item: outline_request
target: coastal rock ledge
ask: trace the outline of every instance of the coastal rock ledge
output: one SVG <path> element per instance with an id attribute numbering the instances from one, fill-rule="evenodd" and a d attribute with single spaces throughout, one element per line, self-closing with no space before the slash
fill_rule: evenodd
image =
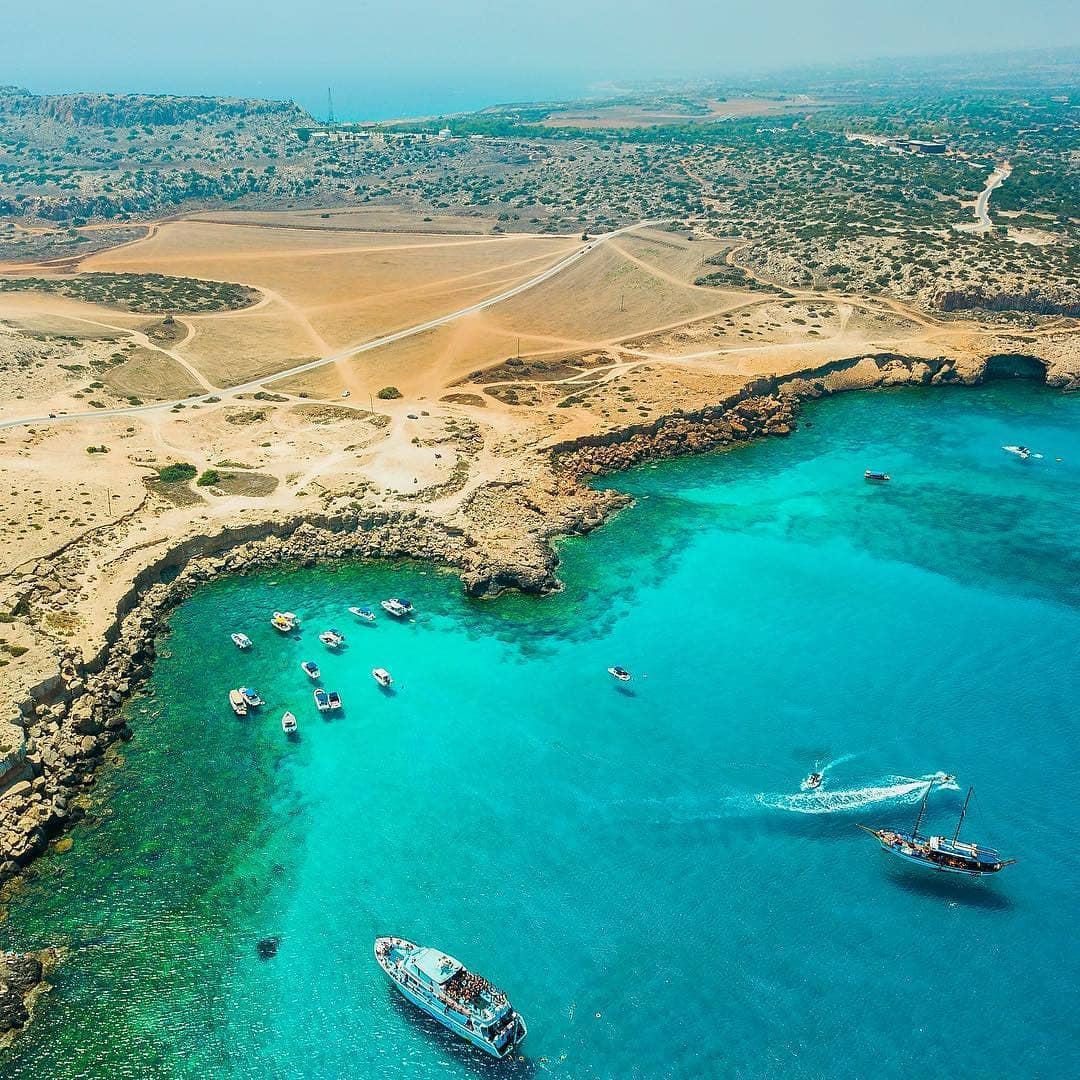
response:
<path id="1" fill-rule="evenodd" d="M 21 953 L 0 952 L 0 1046 L 6 1046 L 26 1027 L 32 1016 L 34 1004 L 38 996 L 49 988 L 46 977 L 59 958 L 54 950 L 46 950 L 40 953 Z"/>

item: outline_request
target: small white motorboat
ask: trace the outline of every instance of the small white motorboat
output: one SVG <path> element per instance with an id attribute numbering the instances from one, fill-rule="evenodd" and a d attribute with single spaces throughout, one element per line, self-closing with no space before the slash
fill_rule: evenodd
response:
<path id="1" fill-rule="evenodd" d="M 264 701 L 254 688 L 246 687 L 240 687 L 239 692 L 248 707 L 256 707 L 264 705 Z"/>
<path id="2" fill-rule="evenodd" d="M 802 783 L 803 790 L 814 790 L 820 787 L 823 781 L 824 773 L 814 771 Z"/>
<path id="3" fill-rule="evenodd" d="M 331 711 L 340 709 L 342 706 L 342 701 L 340 695 L 335 691 L 328 691 L 327 694 L 328 706 Z"/>
<path id="4" fill-rule="evenodd" d="M 270 621 L 272 626 L 276 629 L 284 633 L 290 632 L 297 628 L 299 621 L 294 613 L 288 612 L 281 612 L 275 611 Z"/>
<path id="5" fill-rule="evenodd" d="M 320 688 L 315 690 L 313 694 L 316 706 L 319 711 L 324 712 L 331 710 L 329 694 L 324 690 Z"/>
<path id="6" fill-rule="evenodd" d="M 1030 458 L 1041 459 L 1044 455 L 1032 452 L 1027 446 L 1019 445 L 1004 445 L 1002 449 L 1019 457 L 1024 461 Z"/>
<path id="7" fill-rule="evenodd" d="M 286 711 L 283 715 L 281 721 L 282 730 L 287 735 L 291 735 L 297 733 L 297 720 L 293 713 Z"/>
<path id="8" fill-rule="evenodd" d="M 614 666 L 607 669 L 608 673 L 617 680 L 623 682 L 630 682 L 633 676 L 624 668 L 620 666 Z"/>
<path id="9" fill-rule="evenodd" d="M 376 613 L 370 609 L 353 606 L 348 608 L 348 611 L 357 618 L 365 622 L 373 624 L 376 620 Z"/>
<path id="10" fill-rule="evenodd" d="M 383 688 L 389 688 L 393 682 L 392 677 L 386 669 L 380 668 L 374 668 L 371 673 L 374 680 Z"/>
<path id="11" fill-rule="evenodd" d="M 886 483 L 890 482 L 891 478 L 889 474 L 885 472 L 870 470 L 864 470 L 864 478 L 867 482 L 876 483 Z"/>
<path id="12" fill-rule="evenodd" d="M 321 677 L 321 672 L 318 666 L 315 662 L 305 660 L 300 663 L 300 667 L 309 678 L 313 680 L 317 680 Z"/>
<path id="13" fill-rule="evenodd" d="M 239 649 L 244 650 L 251 648 L 252 642 L 250 638 L 245 634 L 239 632 L 235 632 L 230 635 L 233 642 Z"/>
<path id="14" fill-rule="evenodd" d="M 248 712 L 248 706 L 244 698 L 242 691 L 238 689 L 234 689 L 229 691 L 228 697 L 230 706 L 237 716 L 247 716 Z"/>
<path id="15" fill-rule="evenodd" d="M 339 631 L 333 628 L 329 628 L 318 635 L 320 641 L 329 648 L 335 649 L 341 646 L 345 640 L 345 636 Z"/>
<path id="16" fill-rule="evenodd" d="M 400 618 L 404 618 L 413 614 L 415 610 L 412 604 L 409 600 L 400 598 L 391 598 L 381 602 L 381 606 L 386 612 L 395 617 Z"/>

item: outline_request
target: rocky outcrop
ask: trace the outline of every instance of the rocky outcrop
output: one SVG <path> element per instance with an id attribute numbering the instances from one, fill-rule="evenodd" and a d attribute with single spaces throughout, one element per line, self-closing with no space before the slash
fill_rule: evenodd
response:
<path id="1" fill-rule="evenodd" d="M 44 978 L 57 961 L 57 954 L 50 949 L 40 953 L 0 953 L 0 1046 L 8 1044 L 30 1021 L 34 1003 L 38 995 L 49 987 Z"/>
<path id="2" fill-rule="evenodd" d="M 190 121 L 209 122 L 260 116 L 277 118 L 288 124 L 297 125 L 313 122 L 309 114 L 294 103 L 267 100 L 173 95 L 79 93 L 41 96 L 8 87 L 9 93 L 0 93 L 0 113 L 51 119 L 68 125 L 105 127 L 172 126 Z"/>
<path id="3" fill-rule="evenodd" d="M 1074 290 L 1056 289 L 1051 291 L 1031 290 L 1012 292 L 986 292 L 980 288 L 961 290 L 948 290 L 938 293 L 934 298 L 934 305 L 940 310 L 946 312 L 973 310 L 1021 312 L 1042 315 L 1080 316 L 1080 295 Z"/>

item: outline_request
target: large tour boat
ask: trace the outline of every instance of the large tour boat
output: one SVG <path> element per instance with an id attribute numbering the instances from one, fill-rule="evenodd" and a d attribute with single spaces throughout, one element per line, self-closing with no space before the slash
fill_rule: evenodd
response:
<path id="1" fill-rule="evenodd" d="M 397 937 L 378 937 L 373 950 L 379 965 L 404 996 L 452 1031 L 496 1058 L 506 1058 L 527 1035 L 526 1023 L 511 1006 L 506 996 L 482 977 L 469 971 L 458 961 L 433 948 L 421 946 Z"/>
<path id="2" fill-rule="evenodd" d="M 954 834 L 951 838 L 937 835 L 924 837 L 919 831 L 926 808 L 929 795 L 936 781 L 931 781 L 924 795 L 911 834 L 887 829 L 874 829 L 864 826 L 859 826 L 875 836 L 884 849 L 899 857 L 937 871 L 963 874 L 976 877 L 997 872 L 1014 863 L 1016 859 L 1002 859 L 997 850 L 959 841 L 959 833 L 964 822 L 974 789 L 969 788 Z"/>

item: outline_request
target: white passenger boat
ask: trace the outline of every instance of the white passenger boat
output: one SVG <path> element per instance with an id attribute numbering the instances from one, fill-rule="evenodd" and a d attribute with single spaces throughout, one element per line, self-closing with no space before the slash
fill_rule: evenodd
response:
<path id="1" fill-rule="evenodd" d="M 395 617 L 400 618 L 405 618 L 415 613 L 414 607 L 409 600 L 400 598 L 391 598 L 381 602 L 381 606 L 386 612 Z"/>
<path id="2" fill-rule="evenodd" d="M 297 722 L 296 718 L 292 712 L 286 711 L 283 715 L 281 721 L 282 730 L 287 735 L 291 735 L 297 733 Z"/>
<path id="3" fill-rule="evenodd" d="M 620 666 L 614 666 L 607 669 L 608 673 L 614 678 L 622 682 L 629 682 L 632 678 L 631 674 L 624 668 Z"/>
<path id="4" fill-rule="evenodd" d="M 387 936 L 376 938 L 374 949 L 377 962 L 404 997 L 456 1034 L 495 1058 L 507 1058 L 528 1034 L 524 1019 L 511 1006 L 506 995 L 481 976 L 468 970 L 457 960 L 433 948 L 420 946 L 401 938 Z"/>
<path id="5" fill-rule="evenodd" d="M 275 611 L 270 621 L 272 626 L 276 629 L 284 633 L 290 632 L 297 628 L 299 624 L 299 620 L 295 614 L 290 612 L 283 612 Z"/>
<path id="6" fill-rule="evenodd" d="M 376 613 L 370 609 L 353 606 L 347 609 L 354 616 L 362 621 L 373 624 L 376 620 Z"/>
<path id="7" fill-rule="evenodd" d="M 317 664 L 313 661 L 309 661 L 305 660 L 300 663 L 300 667 L 311 680 L 318 680 L 321 676 L 321 672 Z"/>
<path id="8" fill-rule="evenodd" d="M 251 648 L 252 642 L 250 638 L 245 634 L 239 632 L 235 632 L 230 635 L 233 642 L 239 649 L 244 650 Z"/>
<path id="9" fill-rule="evenodd" d="M 330 703 L 329 694 L 324 690 L 320 688 L 313 692 L 314 699 L 317 709 L 322 712 L 330 711 L 331 707 Z"/>
<path id="10" fill-rule="evenodd" d="M 371 673 L 374 680 L 383 688 L 389 688 L 392 684 L 393 680 L 389 672 L 383 668 L 374 668 Z"/>
<path id="11" fill-rule="evenodd" d="M 318 635 L 320 641 L 329 648 L 335 649 L 341 646 L 345 640 L 344 634 L 334 628 L 329 628 Z"/>
<path id="12" fill-rule="evenodd" d="M 241 716 L 247 716 L 248 712 L 248 706 L 240 689 L 234 689 L 229 691 L 228 697 L 230 706 L 236 715 Z"/>
<path id="13" fill-rule="evenodd" d="M 245 703 L 249 707 L 256 707 L 264 705 L 264 701 L 254 688 L 246 687 L 240 687 L 239 691 Z"/>

